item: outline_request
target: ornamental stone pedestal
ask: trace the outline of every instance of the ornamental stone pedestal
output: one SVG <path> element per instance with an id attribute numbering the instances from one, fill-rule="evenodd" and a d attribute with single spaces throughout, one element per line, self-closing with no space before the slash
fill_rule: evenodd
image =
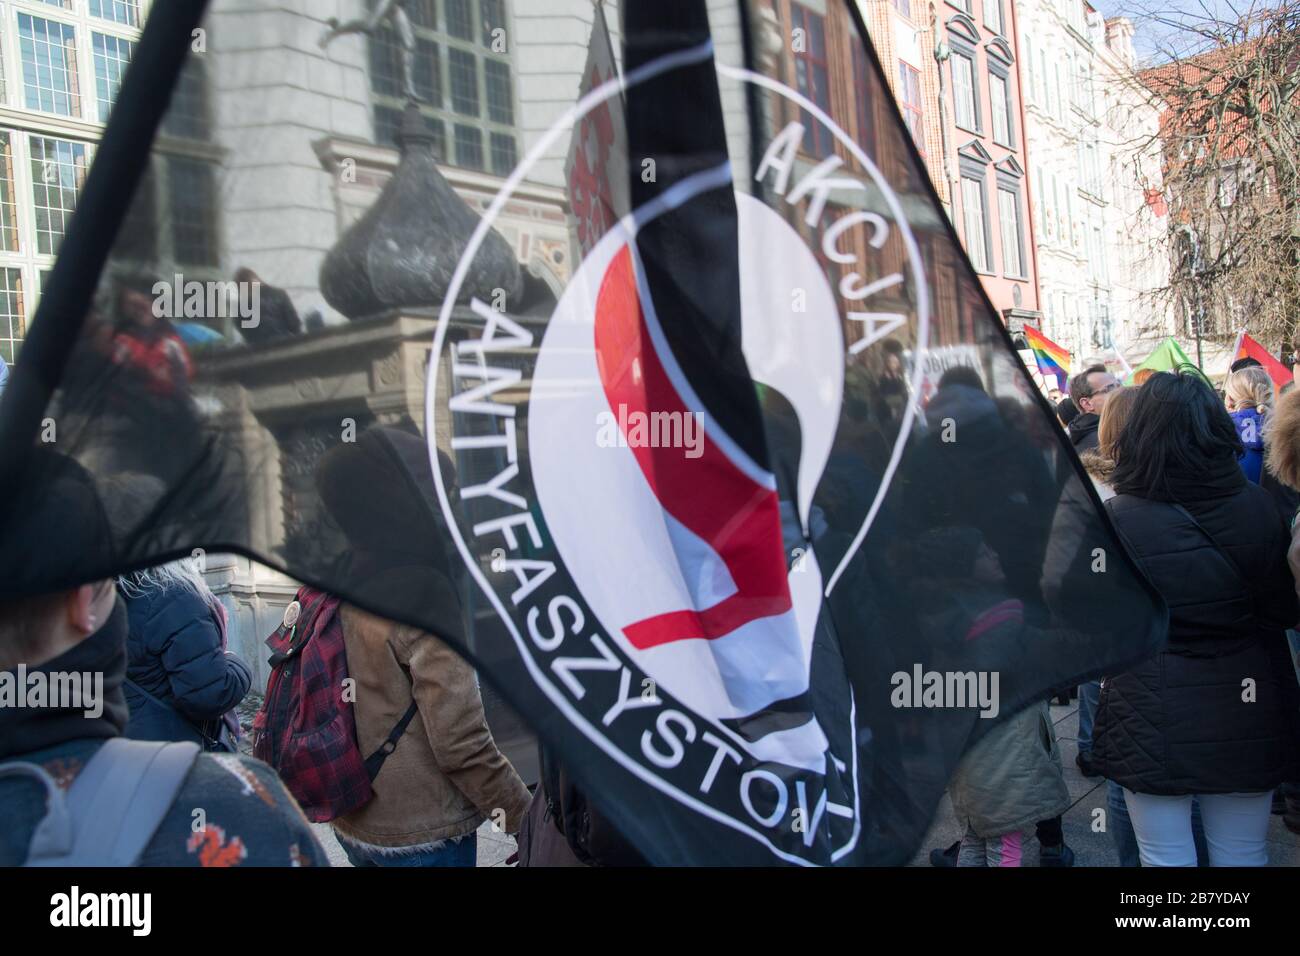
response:
<path id="1" fill-rule="evenodd" d="M 245 485 L 252 499 L 246 512 L 263 520 L 249 530 L 254 547 L 268 555 L 282 555 L 297 536 L 337 534 L 325 521 L 312 478 L 320 456 L 350 432 L 356 434 L 373 425 L 424 421 L 424 387 L 436 320 L 431 310 L 410 310 L 325 328 L 256 348 L 240 347 L 205 354 L 195 385 L 215 396 L 225 437 L 245 471 Z M 255 669 L 255 689 L 262 690 L 268 675 L 264 640 L 278 623 L 298 584 L 284 575 L 234 556 L 210 556 L 205 563 L 209 583 L 232 614 L 231 634 L 237 650 Z"/>
<path id="2" fill-rule="evenodd" d="M 297 536 L 314 536 L 317 547 L 333 550 L 347 547 L 326 517 L 313 478 L 320 456 L 343 440 L 346 429 L 358 435 L 368 427 L 413 422 L 423 431 L 425 420 L 425 384 L 438 314 L 432 309 L 400 310 L 323 329 L 256 348 L 238 347 L 205 355 L 195 385 L 216 398 L 225 434 L 246 470 L 246 486 L 253 498 L 247 513 L 272 517 L 250 531 L 257 550 L 281 556 Z M 254 667 L 254 691 L 263 693 L 269 673 L 264 639 L 277 627 L 298 583 L 276 571 L 234 555 L 211 555 L 206 558 L 207 579 L 231 616 L 232 649 Z M 491 687 L 481 686 L 490 725 L 499 745 L 529 782 L 536 779 L 535 739 Z M 468 308 L 454 309 L 448 334 L 452 341 L 461 336 L 461 329 L 482 323 Z M 445 408 L 452 377 L 450 361 L 444 353 L 439 377 L 439 404 Z M 438 448 L 450 452 L 450 422 L 438 421 Z"/>

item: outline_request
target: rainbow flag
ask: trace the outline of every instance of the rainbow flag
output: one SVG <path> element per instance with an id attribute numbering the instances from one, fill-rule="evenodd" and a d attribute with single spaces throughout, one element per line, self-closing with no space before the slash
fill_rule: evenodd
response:
<path id="1" fill-rule="evenodd" d="M 1026 325 L 1023 329 L 1027 344 L 1033 352 L 1041 374 L 1056 376 L 1063 386 L 1069 380 L 1070 354 L 1067 350 L 1053 342 L 1034 328 Z"/>

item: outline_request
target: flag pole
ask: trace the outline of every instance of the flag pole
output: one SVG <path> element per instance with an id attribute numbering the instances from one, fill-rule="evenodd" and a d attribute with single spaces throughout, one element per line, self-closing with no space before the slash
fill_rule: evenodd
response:
<path id="1" fill-rule="evenodd" d="M 1244 326 L 1239 329 L 1238 334 L 1233 347 L 1229 364 L 1229 368 L 1235 362 L 1243 343 L 1246 331 Z"/>
<path id="2" fill-rule="evenodd" d="M 1133 375 L 1133 369 L 1117 345 L 1114 349 L 1115 354 L 1124 370 L 1126 380 Z"/>

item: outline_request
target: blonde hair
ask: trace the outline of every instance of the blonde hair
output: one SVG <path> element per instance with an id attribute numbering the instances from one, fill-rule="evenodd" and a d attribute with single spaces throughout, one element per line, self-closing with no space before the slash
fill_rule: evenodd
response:
<path id="1" fill-rule="evenodd" d="M 1117 443 L 1120 433 L 1127 423 L 1139 389 L 1132 387 L 1123 387 L 1111 392 L 1102 410 L 1098 427 L 1098 451 L 1105 458 L 1114 462 Z"/>
<path id="2" fill-rule="evenodd" d="M 1273 383 L 1267 372 L 1260 367 L 1250 366 L 1229 374 L 1224 393 L 1233 403 L 1236 408 L 1255 408 L 1261 416 L 1268 416 L 1275 403 L 1275 392 Z"/>
<path id="3" fill-rule="evenodd" d="M 1279 399 L 1270 418 L 1269 439 L 1265 446 L 1266 467 L 1283 484 L 1300 491 L 1300 389 L 1291 389 Z"/>

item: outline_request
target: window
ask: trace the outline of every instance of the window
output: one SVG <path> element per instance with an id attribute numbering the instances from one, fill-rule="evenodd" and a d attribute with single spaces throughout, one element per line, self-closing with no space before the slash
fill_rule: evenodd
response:
<path id="1" fill-rule="evenodd" d="M 486 60 L 484 64 L 485 86 L 486 100 L 489 118 L 495 122 L 508 125 L 514 122 L 513 96 L 508 65 L 496 60 Z"/>
<path id="2" fill-rule="evenodd" d="M 75 30 L 73 26 L 19 13 L 19 39 L 26 108 L 68 116 L 81 116 L 80 96 L 76 65 Z"/>
<path id="3" fill-rule="evenodd" d="M 458 166 L 474 169 L 484 169 L 481 134 L 476 127 L 458 123 L 454 127 L 455 137 L 455 161 Z"/>
<path id="4" fill-rule="evenodd" d="M 158 179 L 151 164 L 147 168 L 127 211 L 127 215 L 119 229 L 111 253 L 112 259 L 140 265 L 142 269 L 151 267 L 158 262 L 161 233 L 157 199 Z"/>
<path id="5" fill-rule="evenodd" d="M 217 216 L 214 166 L 204 161 L 174 156 L 167 159 L 169 178 L 169 200 L 174 258 L 177 262 L 185 265 L 218 266 L 214 224 Z"/>
<path id="6" fill-rule="evenodd" d="M 1058 120 L 1064 121 L 1068 94 L 1066 90 L 1068 73 L 1064 64 L 1058 60 L 1055 66 L 1055 75 L 1054 114 Z"/>
<path id="7" fill-rule="evenodd" d="M 910 20 L 912 15 L 911 10 L 911 0 L 892 0 L 893 5 L 902 15 Z"/>
<path id="8" fill-rule="evenodd" d="M 796 84 L 799 91 L 830 116 L 830 99 L 824 18 L 796 3 L 791 6 L 793 27 L 797 31 L 794 58 Z M 805 152 L 818 157 L 829 155 L 832 147 L 832 133 L 807 110 L 801 110 L 801 121 L 805 128 L 803 148 Z"/>
<path id="9" fill-rule="evenodd" d="M 16 200 L 15 169 L 12 135 L 9 131 L 2 131 L 0 135 L 0 251 L 11 253 L 21 252 L 19 240 L 18 213 Z"/>
<path id="10" fill-rule="evenodd" d="M 87 149 L 86 144 L 36 136 L 29 136 L 37 248 L 39 254 L 55 255 L 75 207 L 77 198 L 85 177 L 87 165 Z"/>
<path id="11" fill-rule="evenodd" d="M 93 16 L 132 27 L 138 27 L 140 11 L 139 6 L 139 0 L 89 0 L 89 12 Z"/>
<path id="12" fill-rule="evenodd" d="M 973 60 L 967 55 L 954 52 L 951 58 L 955 108 L 955 119 L 958 126 L 973 132 L 979 132 L 978 112 L 975 97 L 975 70 Z"/>
<path id="13" fill-rule="evenodd" d="M 490 143 L 492 166 L 493 170 L 512 171 L 518 162 L 516 141 L 515 136 L 493 132 L 490 136 Z"/>
<path id="14" fill-rule="evenodd" d="M 9 365 L 15 362 L 25 331 L 26 320 L 21 269 L 14 268 L 0 268 L 0 354 Z"/>
<path id="15" fill-rule="evenodd" d="M 134 50 L 134 44 L 124 39 L 96 32 L 92 34 L 92 44 L 99 120 L 106 122 Z"/>
<path id="16" fill-rule="evenodd" d="M 480 0 L 481 43 L 486 47 L 492 49 L 495 42 L 504 37 L 506 26 L 505 4 L 503 0 Z"/>
<path id="17" fill-rule="evenodd" d="M 1001 0 L 984 0 L 984 23 L 987 28 L 997 34 L 1002 35 L 1004 31 Z"/>
<path id="18" fill-rule="evenodd" d="M 1064 209 L 1067 243 L 1070 248 L 1077 250 L 1081 244 L 1080 231 L 1074 217 L 1074 200 L 1076 191 L 1071 184 L 1064 184 L 1065 192 L 1065 202 Z"/>
<path id="19" fill-rule="evenodd" d="M 1036 205 L 1036 218 L 1040 235 L 1040 242 L 1049 237 L 1047 210 L 1044 191 L 1044 176 L 1041 172 L 1035 177 Z"/>
<path id="20" fill-rule="evenodd" d="M 994 140 L 998 144 L 1009 147 L 1013 146 L 1011 126 L 1011 109 L 1008 78 L 992 72 L 989 77 L 991 114 Z"/>
<path id="21" fill-rule="evenodd" d="M 1039 63 L 1038 75 L 1042 89 L 1042 97 L 1039 104 L 1045 112 L 1051 113 L 1052 108 L 1053 86 L 1053 73 L 1048 69 L 1045 50 L 1040 46 L 1038 51 Z"/>
<path id="22" fill-rule="evenodd" d="M 1009 277 L 1024 278 L 1025 274 L 1023 258 L 1023 240 L 1019 212 L 1019 194 L 999 187 L 998 195 L 1000 231 L 1001 235 L 1003 274 Z"/>
<path id="23" fill-rule="evenodd" d="M 208 140 L 211 134 L 211 123 L 206 94 L 206 65 L 203 59 L 191 56 L 182 71 L 174 88 L 171 101 L 162 122 L 162 130 L 166 135 L 197 140 Z"/>
<path id="24" fill-rule="evenodd" d="M 453 110 L 461 115 L 476 116 L 479 111 L 479 99 L 477 61 L 473 54 L 458 48 L 453 48 L 449 51 L 449 75 L 451 87 L 451 102 Z"/>
<path id="25" fill-rule="evenodd" d="M 1026 34 L 1022 39 L 1022 59 L 1027 75 L 1026 91 L 1030 101 L 1037 103 L 1041 97 L 1038 88 L 1039 75 L 1035 68 L 1035 56 L 1030 35 Z"/>
<path id="26" fill-rule="evenodd" d="M 208 84 L 209 65 L 206 56 L 191 54 L 182 72 L 161 126 L 162 133 L 116 238 L 112 258 L 142 272 L 170 275 L 181 271 L 198 277 L 215 278 L 222 264 L 218 175 L 220 152 L 211 142 L 211 99 Z"/>
<path id="27" fill-rule="evenodd" d="M 1101 197 L 1103 189 L 1099 158 L 1099 146 L 1096 133 L 1089 131 L 1079 145 L 1080 155 L 1080 172 L 1083 188 L 1092 195 Z"/>
<path id="28" fill-rule="evenodd" d="M 517 136 L 512 65 L 506 42 L 508 22 L 505 0 L 408 0 L 406 6 L 417 42 L 412 81 L 424 102 L 419 105 L 434 138 L 434 149 L 441 161 L 506 176 L 517 162 Z M 407 98 L 402 87 L 401 45 L 391 25 L 386 24 L 369 42 L 369 67 L 376 142 L 395 144 Z"/>
<path id="29" fill-rule="evenodd" d="M 986 273 L 990 271 L 991 259 L 987 213 L 985 207 L 984 185 L 981 181 L 962 176 L 961 184 L 964 232 L 966 250 L 972 264 L 977 271 Z"/>
<path id="30" fill-rule="evenodd" d="M 1053 174 L 1053 199 L 1056 222 L 1056 238 L 1059 243 L 1068 246 L 1069 222 L 1066 207 L 1065 186 L 1059 174 Z"/>
<path id="31" fill-rule="evenodd" d="M 872 109 L 873 102 L 869 93 L 867 57 L 864 45 L 855 36 L 850 42 L 853 76 L 853 85 L 850 91 L 851 99 L 854 109 L 856 128 L 856 140 L 868 156 L 875 156 L 875 123 Z"/>
<path id="32" fill-rule="evenodd" d="M 924 128 L 919 71 L 900 61 L 899 68 L 899 99 L 903 118 L 919 151 L 924 157 L 925 149 Z"/>
<path id="33" fill-rule="evenodd" d="M 1098 301 L 1096 308 L 1099 346 L 1103 348 L 1110 348 L 1113 344 L 1113 335 L 1111 325 L 1109 303 L 1104 301 Z"/>
<path id="34" fill-rule="evenodd" d="M 447 29 L 450 34 L 458 39 L 469 40 L 473 39 L 472 10 L 472 0 L 446 0 Z"/>

